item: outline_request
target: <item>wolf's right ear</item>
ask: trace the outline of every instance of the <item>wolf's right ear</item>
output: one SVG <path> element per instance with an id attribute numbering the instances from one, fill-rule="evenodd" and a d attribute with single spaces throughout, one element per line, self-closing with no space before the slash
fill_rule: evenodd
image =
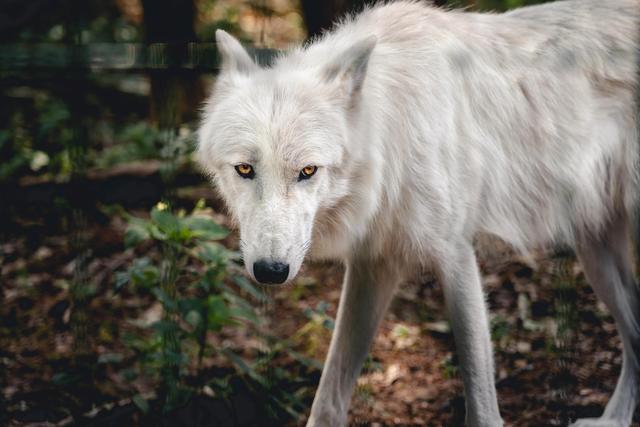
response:
<path id="1" fill-rule="evenodd" d="M 217 46 L 221 59 L 221 70 L 224 72 L 235 72 L 248 73 L 258 68 L 258 67 L 237 39 L 236 39 L 223 30 L 218 29 L 215 34 Z"/>

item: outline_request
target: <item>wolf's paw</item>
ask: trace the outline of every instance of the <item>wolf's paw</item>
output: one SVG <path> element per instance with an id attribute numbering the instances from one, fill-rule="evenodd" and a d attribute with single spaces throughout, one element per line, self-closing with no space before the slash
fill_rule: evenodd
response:
<path id="1" fill-rule="evenodd" d="M 594 418 L 584 418 L 578 420 L 570 425 L 569 427 L 629 427 L 629 423 L 626 423 L 622 421 L 617 420 Z"/>

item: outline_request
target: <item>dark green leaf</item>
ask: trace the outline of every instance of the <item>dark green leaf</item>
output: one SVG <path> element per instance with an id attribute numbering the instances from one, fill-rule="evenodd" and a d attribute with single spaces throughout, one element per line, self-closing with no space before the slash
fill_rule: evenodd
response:
<path id="1" fill-rule="evenodd" d="M 165 320 L 160 320 L 151 324 L 150 327 L 156 331 L 161 334 L 166 334 L 175 333 L 179 332 L 180 328 L 176 322 Z"/>
<path id="2" fill-rule="evenodd" d="M 209 328 L 216 330 L 225 325 L 233 323 L 233 320 L 228 306 L 225 300 L 221 296 L 211 295 L 208 299 L 208 322 Z"/>
<path id="3" fill-rule="evenodd" d="M 128 273 L 129 272 L 116 272 L 115 277 L 114 292 L 118 292 L 130 281 L 130 277 Z"/>
<path id="4" fill-rule="evenodd" d="M 183 222 L 192 232 L 194 237 L 209 240 L 219 240 L 228 236 L 229 232 L 227 229 L 216 223 L 212 219 L 199 216 L 192 216 L 184 219 Z"/>
<path id="5" fill-rule="evenodd" d="M 163 289 L 156 287 L 151 291 L 162 304 L 164 309 L 170 311 L 177 311 L 178 306 L 177 302 L 168 295 L 166 293 Z"/>
<path id="6" fill-rule="evenodd" d="M 202 317 L 200 313 L 199 312 L 195 310 L 190 310 L 185 317 L 185 321 L 191 325 L 191 326 L 196 327 L 202 322 Z"/>
<path id="7" fill-rule="evenodd" d="M 149 409 L 149 405 L 147 401 L 142 395 L 138 394 L 132 398 L 134 404 L 144 413 L 148 413 Z"/>
<path id="8" fill-rule="evenodd" d="M 244 277 L 240 276 L 234 276 L 233 281 L 242 289 L 249 294 L 255 298 L 260 301 L 268 301 L 268 297 L 252 283 Z"/>
<path id="9" fill-rule="evenodd" d="M 124 242 L 126 247 L 133 247 L 137 245 L 143 241 L 150 238 L 149 230 L 144 221 L 139 220 L 135 220 L 130 222 L 128 227 L 125 233 Z"/>
<path id="10" fill-rule="evenodd" d="M 212 242 L 201 242 L 199 245 L 199 249 L 197 253 L 199 259 L 206 263 L 224 264 L 227 260 L 227 250 L 223 246 L 218 243 Z"/>
<path id="11" fill-rule="evenodd" d="M 151 218 L 154 223 L 164 234 L 171 235 L 178 233 L 180 229 L 180 223 L 179 219 L 167 210 L 161 210 L 154 208 L 151 212 Z"/>
<path id="12" fill-rule="evenodd" d="M 253 310 L 243 307 L 235 306 L 237 307 L 232 307 L 229 311 L 230 316 L 239 319 L 243 320 L 247 320 L 254 324 L 258 324 L 259 320 L 257 316 Z"/>
<path id="13" fill-rule="evenodd" d="M 222 352 L 240 371 L 246 374 L 255 380 L 259 383 L 264 386 L 268 386 L 268 381 L 261 375 L 244 362 L 245 361 L 228 348 L 223 348 Z"/>

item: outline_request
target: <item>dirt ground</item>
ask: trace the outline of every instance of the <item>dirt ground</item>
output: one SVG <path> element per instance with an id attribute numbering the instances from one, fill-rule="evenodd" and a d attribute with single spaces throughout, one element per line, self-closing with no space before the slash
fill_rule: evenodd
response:
<path id="1" fill-rule="evenodd" d="M 570 420 L 599 415 L 613 390 L 621 362 L 621 346 L 612 320 L 585 281 L 579 265 L 573 258 L 563 261 L 542 258 L 526 259 L 508 253 L 493 255 L 482 263 L 483 280 L 492 319 L 499 401 L 502 416 L 507 426 L 566 426 Z M 350 425 L 455 426 L 464 425 L 464 404 L 461 381 L 457 373 L 453 339 L 447 323 L 442 294 L 438 284 L 427 276 L 402 287 L 382 325 L 371 352 L 372 360 L 360 377 L 350 412 Z M 312 305 L 318 298 L 329 302 L 333 316 L 338 303 L 341 274 L 340 268 L 333 266 L 328 268 L 316 267 L 306 273 L 320 279 L 305 303 Z M 558 311 L 570 312 L 573 328 L 562 336 L 558 332 Z M 575 285 L 566 290 L 558 281 L 564 280 L 558 270 L 559 266 L 570 273 Z M 279 318 L 286 317 L 290 307 L 277 309 Z M 286 301 L 286 291 L 280 291 L 278 301 Z M 634 426 L 640 425 L 637 410 Z"/>
<path id="2" fill-rule="evenodd" d="M 59 408 L 91 403 L 98 413 L 119 399 L 131 407 L 132 388 L 139 393 L 152 392 L 151 385 L 141 380 L 133 384 L 122 375 L 131 359 L 102 363 L 115 353 L 126 353 L 121 338 L 130 327 L 130 319 L 157 315 L 158 305 L 149 295 L 113 294 L 113 275 L 141 254 L 121 247 L 125 223 L 116 217 L 88 223 L 86 236 L 93 245 L 87 269 L 96 293 L 89 303 L 85 326 L 93 362 L 101 359 L 94 386 L 65 388 L 61 372 L 77 361 L 70 321 L 75 309 L 70 304 L 68 284 L 77 261 L 66 235 L 47 233 L 35 228 L 3 243 L 1 319 L 2 395 L 6 404 L 5 418 L 10 426 L 70 425 L 68 414 Z M 492 257 L 481 256 L 481 270 L 490 309 L 500 409 L 507 426 L 563 426 L 575 418 L 599 415 L 613 390 L 621 362 L 621 345 L 611 318 L 586 283 L 579 265 L 573 258 L 541 256 L 527 258 L 496 249 Z M 464 402 L 452 337 L 443 308 L 440 286 L 426 273 L 401 287 L 380 329 L 354 395 L 349 418 L 350 425 L 385 426 L 463 426 Z M 331 334 L 325 327 L 303 327 L 310 324 L 308 310 L 326 304 L 326 315 L 334 317 L 339 300 L 342 269 L 339 265 L 312 265 L 304 267 L 295 284 L 268 290 L 274 302 L 261 308 L 273 336 L 295 340 L 303 353 L 323 360 Z M 226 330 L 212 338 L 214 344 L 227 346 L 240 352 L 254 346 L 245 332 Z M 640 426 L 640 415 L 637 410 L 634 426 Z M 309 381 L 312 385 L 318 381 L 317 371 Z M 168 425 L 219 425 L 186 423 Z M 304 419 L 289 424 L 304 425 Z M 258 420 L 246 425 L 262 425 Z"/>

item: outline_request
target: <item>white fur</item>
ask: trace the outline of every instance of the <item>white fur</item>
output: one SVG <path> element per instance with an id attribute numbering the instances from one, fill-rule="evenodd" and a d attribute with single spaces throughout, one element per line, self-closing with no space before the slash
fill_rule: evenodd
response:
<path id="1" fill-rule="evenodd" d="M 289 281 L 296 275 L 304 257 L 341 260 L 348 266 L 335 331 L 308 425 L 336 426 L 345 424 L 353 387 L 376 330 L 398 283 L 420 268 L 434 268 L 442 282 L 458 348 L 467 399 L 467 423 L 473 426 L 501 426 L 494 384 L 492 354 L 485 305 L 471 240 L 478 231 L 495 234 L 520 249 L 558 244 L 572 245 L 593 266 L 587 273 L 599 294 L 613 293 L 617 298 L 603 298 L 613 313 L 624 342 L 625 363 L 617 390 L 601 419 L 579 421 L 577 425 L 628 426 L 639 399 L 640 354 L 639 293 L 627 262 L 628 244 L 618 230 L 628 230 L 638 191 L 638 137 L 634 115 L 640 10 L 638 0 L 568 0 L 496 15 L 446 11 L 406 0 L 370 8 L 309 45 L 291 50 L 266 69 L 255 65 L 237 41 L 221 31 L 217 36 L 224 68 L 204 112 L 198 154 L 199 161 L 213 178 L 240 228 L 243 254 L 248 271 L 258 258 L 290 264 Z M 251 180 L 240 178 L 232 166 L 241 163 L 252 164 L 257 175 Z M 320 167 L 310 180 L 297 181 L 299 170 L 308 165 Z"/>

